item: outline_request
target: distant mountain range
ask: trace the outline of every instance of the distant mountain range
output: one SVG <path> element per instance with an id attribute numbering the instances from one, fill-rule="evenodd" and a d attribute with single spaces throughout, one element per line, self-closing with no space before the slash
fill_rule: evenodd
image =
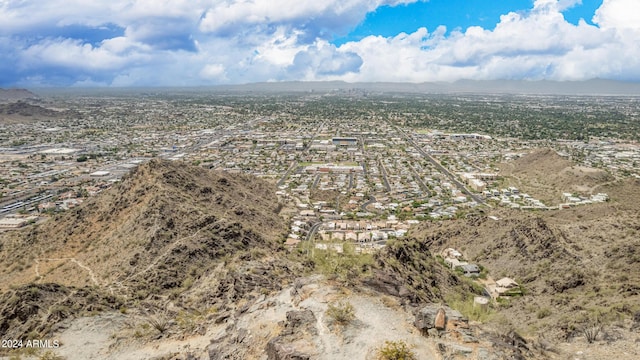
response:
<path id="1" fill-rule="evenodd" d="M 17 88 L 9 89 L 0 89 L 0 101 L 14 101 L 27 99 L 32 98 L 37 98 L 38 96 L 28 90 L 24 89 L 15 89 Z"/>
<path id="2" fill-rule="evenodd" d="M 320 82 L 274 82 L 219 86 L 214 89 L 237 91 L 290 91 L 295 92 L 306 91 L 323 92 L 339 90 L 359 89 L 372 92 L 435 93 L 522 94 L 547 94 L 570 95 L 640 95 L 640 83 L 597 79 L 585 81 L 559 81 L 493 80 L 478 81 L 474 80 L 462 80 L 451 83 L 442 82 L 406 83 L 377 82 L 373 83 L 349 83 L 340 81 Z"/>
<path id="3" fill-rule="evenodd" d="M 216 92 L 261 92 L 298 93 L 302 92 L 325 93 L 349 91 L 355 94 L 359 91 L 369 93 L 460 94 L 514 94 L 567 95 L 640 95 L 640 82 L 627 82 L 599 79 L 584 81 L 549 81 L 545 80 L 537 81 L 515 80 L 462 80 L 451 83 L 443 82 L 407 83 L 383 82 L 364 82 L 350 83 L 342 81 L 314 81 L 266 82 L 231 85 L 227 85 L 192 87 L 140 87 L 118 88 L 103 87 L 87 88 L 45 88 L 31 89 L 36 93 L 43 96 L 54 95 L 64 95 L 71 96 L 79 94 L 99 96 L 117 94 L 140 94 L 151 95 L 159 93 L 183 93 L 181 94 Z M 0 100 L 4 99 L 6 92 L 28 94 L 32 97 L 37 96 L 25 90 L 14 89 L 12 90 L 0 90 Z"/>

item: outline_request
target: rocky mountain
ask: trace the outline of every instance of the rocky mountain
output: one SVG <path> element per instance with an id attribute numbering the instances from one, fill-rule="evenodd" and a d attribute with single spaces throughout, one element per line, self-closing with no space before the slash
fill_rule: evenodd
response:
<path id="1" fill-rule="evenodd" d="M 56 340 L 63 345 L 39 352 L 38 356 L 58 356 L 70 359 L 374 359 L 386 352 L 406 352 L 419 359 L 533 359 L 564 358 L 575 350 L 557 345 L 578 334 L 594 318 L 607 325 L 603 333 L 618 346 L 640 325 L 638 310 L 637 232 L 640 228 L 635 214 L 640 198 L 637 181 L 607 184 L 603 190 L 612 195 L 609 203 L 555 212 L 531 213 L 492 210 L 492 217 L 479 211 L 457 221 L 422 223 L 406 239 L 390 241 L 383 250 L 372 256 L 346 251 L 340 256 L 303 246 L 291 252 L 282 247 L 288 229 L 273 184 L 248 176 L 207 170 L 177 162 L 154 160 L 142 165 L 110 189 L 43 224 L 17 231 L 0 233 L 0 334 L 3 338 Z M 473 298 L 483 292 L 483 287 L 446 267 L 436 256 L 445 247 L 455 247 L 488 270 L 490 277 L 512 276 L 523 286 L 525 295 L 486 309 L 475 308 Z M 23 351 L 0 353 L 30 356 Z M 635 350 L 622 347 L 630 355 Z"/>
<path id="2" fill-rule="evenodd" d="M 461 80 L 454 82 L 395 83 L 387 82 L 365 83 L 349 83 L 341 81 L 297 82 L 282 82 L 256 83 L 240 85 L 223 85 L 212 88 L 213 91 L 262 91 L 285 92 L 332 92 L 358 89 L 364 91 L 378 93 L 390 93 L 394 92 L 403 93 L 461 93 L 484 94 L 556 94 L 579 95 L 634 95 L 640 91 L 640 84 L 631 82 L 625 82 L 597 79 L 582 81 L 549 81 L 543 80 L 539 81 L 517 80 Z"/>
<path id="3" fill-rule="evenodd" d="M 206 303 L 211 306 L 218 302 L 220 307 L 242 295 L 248 289 L 257 291 L 262 287 L 267 291 L 280 286 L 281 279 L 264 275 L 276 268 L 286 278 L 290 273 L 289 264 L 283 264 L 274 256 L 280 249 L 280 240 L 286 233 L 286 223 L 278 216 L 279 206 L 271 185 L 254 178 L 208 171 L 176 162 L 152 161 L 139 167 L 128 177 L 100 196 L 91 199 L 81 206 L 42 225 L 23 232 L 3 233 L 0 255 L 2 286 L 6 297 L 14 297 L 26 290 L 34 289 L 34 300 L 53 299 L 31 304 L 26 312 L 13 308 L 7 302 L 1 314 L 6 322 L 17 313 L 18 318 L 51 311 L 50 306 L 80 289 L 91 289 L 102 297 L 113 297 L 108 303 L 112 308 L 129 302 L 170 298 L 174 300 L 190 289 L 197 293 L 203 283 L 213 282 L 205 293 L 184 298 L 191 303 Z M 3 335 L 15 334 L 15 327 L 5 326 Z M 234 261 L 240 264 L 234 271 L 223 266 Z M 69 313 L 83 308 L 79 305 L 68 307 Z M 37 330 L 41 327 L 34 326 L 21 332 Z M 252 268 L 252 272 L 234 272 Z"/>
<path id="4" fill-rule="evenodd" d="M 511 277 L 524 288 L 524 296 L 503 300 L 492 321 L 501 327 L 510 326 L 529 338 L 542 337 L 555 343 L 563 343 L 585 335 L 585 331 L 597 327 L 600 335 L 613 343 L 616 339 L 634 341 L 634 333 L 640 323 L 640 292 L 637 285 L 640 281 L 640 265 L 638 254 L 640 247 L 640 221 L 637 216 L 640 199 L 640 180 L 615 181 L 595 188 L 611 195 L 611 202 L 544 212 L 525 212 L 517 210 L 493 210 L 489 213 L 471 214 L 465 220 L 419 225 L 413 233 L 429 251 L 435 253 L 449 247 L 461 249 L 468 260 L 487 268 L 490 280 Z"/>
<path id="5" fill-rule="evenodd" d="M 13 102 L 2 105 L 0 105 L 0 114 L 5 115 L 19 115 L 23 117 L 43 116 L 50 117 L 57 115 L 58 113 L 57 111 L 51 110 L 38 105 L 34 105 L 20 100 L 20 101 Z"/>
<path id="6" fill-rule="evenodd" d="M 596 186 L 614 180 L 613 176 L 603 170 L 576 165 L 569 158 L 560 156 L 555 150 L 548 148 L 540 148 L 507 162 L 500 164 L 500 174 L 506 178 L 505 186 L 513 186 L 524 189 L 532 196 L 543 201 L 546 205 L 556 205 L 563 202 L 562 193 L 573 193 L 591 195 Z"/>
<path id="7" fill-rule="evenodd" d="M 19 89 L 15 88 L 11 89 L 4 89 L 0 88 L 0 102 L 9 101 L 15 101 L 29 99 L 34 99 L 38 97 L 37 95 L 25 89 Z"/>
<path id="8" fill-rule="evenodd" d="M 75 112 L 68 110 L 49 108 L 44 105 L 37 102 L 33 102 L 28 99 L 22 99 L 15 101 L 11 101 L 4 103 L 0 102 L 0 124 L 23 123 L 30 123 L 40 121 L 48 121 L 58 119 L 64 117 L 70 117 L 78 115 Z"/>
<path id="9" fill-rule="evenodd" d="M 362 355 L 363 346 L 372 352 L 386 340 L 407 340 L 419 347 L 418 354 L 437 355 L 433 340 L 427 340 L 412 323 L 413 313 L 427 304 L 437 308 L 448 292 L 471 292 L 473 286 L 443 268 L 420 242 L 394 243 L 370 262 L 360 264 L 350 263 L 357 255 L 337 264 L 330 258 L 322 266 L 322 260 L 299 251 L 289 252 L 281 247 L 289 226 L 279 214 L 281 206 L 276 198 L 273 185 L 250 176 L 211 171 L 177 162 L 154 160 L 139 167 L 112 188 L 45 223 L 22 231 L 0 233 L 0 268 L 0 335 L 6 338 L 60 338 L 66 345 L 56 351 L 67 358 L 93 358 L 100 352 L 101 358 L 132 359 L 180 356 L 205 359 L 280 359 L 292 348 L 303 358 L 336 359 Z M 329 313 L 329 305 L 338 300 L 354 304 L 354 326 L 336 325 Z M 397 323 L 398 331 L 384 332 L 389 320 Z M 159 343 L 172 343 L 182 350 L 158 348 Z M 343 344 L 342 329 L 349 332 L 350 345 Z M 463 332 L 473 339 L 477 331 L 466 326 Z M 504 347 L 505 354 L 520 350 Z M 84 346 L 87 340 L 95 344 L 95 348 Z M 447 346 L 456 344 L 453 338 L 446 341 Z M 301 325 L 306 329 L 302 335 L 298 330 Z M 422 321 L 423 326 L 432 327 L 431 323 Z M 405 339 L 404 333 L 415 334 Z"/>

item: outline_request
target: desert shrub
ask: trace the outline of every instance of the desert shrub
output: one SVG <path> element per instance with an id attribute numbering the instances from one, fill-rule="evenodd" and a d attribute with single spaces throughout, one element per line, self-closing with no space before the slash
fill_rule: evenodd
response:
<path id="1" fill-rule="evenodd" d="M 335 278 L 349 284 L 355 283 L 363 275 L 368 274 L 374 263 L 372 255 L 368 254 L 358 254 L 355 249 L 355 245 L 350 243 L 342 243 L 343 248 L 343 252 L 339 253 L 332 249 L 325 250 L 319 249 L 309 248 L 302 250 L 308 254 L 308 262 L 314 269 L 330 278 Z"/>
<path id="2" fill-rule="evenodd" d="M 190 312 L 184 311 L 180 311 L 176 318 L 176 322 L 179 328 L 184 331 L 190 333 L 194 333 L 202 323 L 204 323 L 206 312 L 205 313 L 195 310 Z"/>
<path id="3" fill-rule="evenodd" d="M 548 308 L 541 308 L 536 314 L 536 315 L 538 319 L 542 319 L 551 315 L 552 311 Z"/>
<path id="4" fill-rule="evenodd" d="M 583 334 L 588 343 L 592 343 L 596 341 L 599 335 L 603 331 L 603 326 L 600 322 L 598 318 L 596 317 L 587 324 L 583 326 L 582 331 Z"/>
<path id="5" fill-rule="evenodd" d="M 416 360 L 417 358 L 415 354 L 407 344 L 403 341 L 385 341 L 385 344 L 378 349 L 377 354 L 378 355 L 377 360 Z"/>
<path id="6" fill-rule="evenodd" d="M 45 352 L 39 356 L 39 360 L 64 360 L 65 358 L 61 356 L 57 355 L 51 351 L 47 351 Z"/>
<path id="7" fill-rule="evenodd" d="M 381 296 L 381 301 L 386 307 L 393 308 L 397 308 L 399 307 L 399 303 L 398 302 L 395 298 L 388 296 L 383 296 L 382 298 Z"/>
<path id="8" fill-rule="evenodd" d="M 326 314 L 331 320 L 331 321 L 340 325 L 345 325 L 349 323 L 355 319 L 355 315 L 354 308 L 352 304 L 348 302 L 340 302 L 336 304 L 333 303 L 328 305 L 328 310 L 327 308 Z"/>
<path id="9" fill-rule="evenodd" d="M 161 334 L 165 332 L 169 327 L 169 322 L 167 318 L 163 316 L 151 316 L 148 320 L 147 322 Z"/>
<path id="10" fill-rule="evenodd" d="M 467 318 L 473 321 L 486 322 L 491 319 L 494 314 L 495 314 L 495 310 L 490 306 L 485 308 L 474 304 L 474 296 L 453 295 L 446 298 L 446 303 L 452 308 L 457 310 Z"/>

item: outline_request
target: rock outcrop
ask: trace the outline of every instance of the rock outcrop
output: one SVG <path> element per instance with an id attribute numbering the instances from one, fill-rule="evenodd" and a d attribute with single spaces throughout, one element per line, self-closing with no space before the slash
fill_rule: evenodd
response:
<path id="1" fill-rule="evenodd" d="M 308 360 L 312 358 L 308 351 L 313 351 L 314 347 L 313 343 L 309 340 L 310 336 L 317 335 L 316 322 L 316 318 L 311 310 L 306 309 L 299 311 L 291 311 L 287 312 L 284 328 L 278 336 L 270 340 L 267 345 L 267 352 L 268 360 Z"/>

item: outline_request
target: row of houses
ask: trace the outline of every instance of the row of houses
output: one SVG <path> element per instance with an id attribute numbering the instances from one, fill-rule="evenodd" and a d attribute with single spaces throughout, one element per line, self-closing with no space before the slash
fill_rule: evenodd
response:
<path id="1" fill-rule="evenodd" d="M 12 214 L 0 219 L 0 229 L 13 229 L 20 228 L 28 224 L 36 222 L 38 220 L 38 216 L 34 216 L 30 215 L 29 216 L 17 215 Z"/>

